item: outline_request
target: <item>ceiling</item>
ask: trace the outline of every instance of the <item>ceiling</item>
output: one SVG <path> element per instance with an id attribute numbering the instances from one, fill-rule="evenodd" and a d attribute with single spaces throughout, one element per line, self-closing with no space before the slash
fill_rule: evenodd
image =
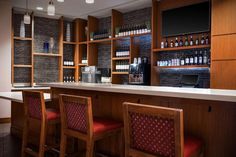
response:
<path id="1" fill-rule="evenodd" d="M 56 7 L 56 17 L 62 16 L 62 15 L 69 18 L 87 18 L 88 15 L 99 17 L 103 17 L 110 16 L 111 14 L 111 9 L 116 9 L 122 12 L 126 12 L 143 8 L 152 6 L 151 5 L 151 1 L 153 0 L 95 0 L 95 4 L 87 4 L 86 5 L 85 0 L 67 0 L 63 3 L 60 3 L 56 1 L 58 0 L 53 0 Z M 46 11 L 49 0 L 28 0 L 29 8 L 30 10 L 34 11 L 35 14 L 41 16 L 47 16 Z M 19 8 L 17 9 L 21 10 L 26 8 L 26 0 L 12 0 L 12 4 L 14 8 Z M 40 11 L 36 10 L 36 7 L 43 7 L 44 11 Z"/>

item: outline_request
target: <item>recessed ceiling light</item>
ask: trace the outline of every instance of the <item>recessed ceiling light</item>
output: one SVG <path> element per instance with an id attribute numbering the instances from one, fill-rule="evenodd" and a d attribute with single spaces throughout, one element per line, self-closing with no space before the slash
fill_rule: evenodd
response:
<path id="1" fill-rule="evenodd" d="M 94 3 L 94 0 L 85 0 L 86 3 L 90 4 Z"/>
<path id="2" fill-rule="evenodd" d="M 64 0 L 56 0 L 59 2 L 64 2 Z"/>
<path id="3" fill-rule="evenodd" d="M 43 7 L 36 7 L 37 10 L 43 10 Z"/>

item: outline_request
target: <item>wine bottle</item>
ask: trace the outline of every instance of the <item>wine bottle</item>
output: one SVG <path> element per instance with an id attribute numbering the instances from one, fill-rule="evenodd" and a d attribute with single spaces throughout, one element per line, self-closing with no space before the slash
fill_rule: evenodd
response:
<path id="1" fill-rule="evenodd" d="M 190 46 L 193 46 L 193 37 L 191 35 L 190 40 Z"/>
<path id="2" fill-rule="evenodd" d="M 205 44 L 205 40 L 204 35 L 202 35 L 201 40 L 201 45 L 204 45 Z"/>
<path id="3" fill-rule="evenodd" d="M 189 46 L 188 37 L 186 35 L 185 40 L 185 44 L 183 45 L 188 46 Z"/>
<path id="4" fill-rule="evenodd" d="M 175 42 L 175 47 L 178 47 L 179 45 L 177 36 Z"/>
<path id="5" fill-rule="evenodd" d="M 164 45 L 165 48 L 168 48 L 168 42 L 167 37 Z"/>
<path id="6" fill-rule="evenodd" d="M 201 50 L 198 58 L 198 62 L 200 66 L 201 65 L 203 64 L 203 59 L 202 52 Z"/>
<path id="7" fill-rule="evenodd" d="M 170 45 L 171 49 L 172 48 L 174 47 L 174 43 L 173 40 L 171 40 Z"/>
<path id="8" fill-rule="evenodd" d="M 180 37 L 179 46 L 182 47 L 183 46 L 183 42 L 182 37 Z"/>
<path id="9" fill-rule="evenodd" d="M 194 65 L 197 65 L 198 63 L 198 55 L 197 51 L 195 51 L 194 60 Z"/>

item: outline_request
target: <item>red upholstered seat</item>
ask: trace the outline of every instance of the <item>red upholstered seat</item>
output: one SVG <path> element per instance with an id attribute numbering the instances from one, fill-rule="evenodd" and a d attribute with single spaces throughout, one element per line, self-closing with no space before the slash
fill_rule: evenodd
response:
<path id="1" fill-rule="evenodd" d="M 200 149 L 198 148 L 202 147 L 202 141 L 196 138 L 190 136 L 186 136 L 184 140 L 184 157 L 190 157 Z"/>
<path id="2" fill-rule="evenodd" d="M 122 123 L 114 121 L 115 120 L 109 120 L 101 118 L 94 118 L 93 123 L 93 132 L 96 134 L 111 130 L 122 127 L 123 125 Z"/>
<path id="3" fill-rule="evenodd" d="M 49 120 L 54 120 L 60 117 L 60 114 L 57 110 L 49 108 L 50 109 L 46 109 L 46 113 L 48 121 Z"/>

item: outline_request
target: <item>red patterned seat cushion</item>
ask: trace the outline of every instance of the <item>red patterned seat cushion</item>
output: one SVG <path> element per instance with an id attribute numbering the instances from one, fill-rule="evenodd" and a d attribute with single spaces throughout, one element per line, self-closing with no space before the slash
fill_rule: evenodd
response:
<path id="1" fill-rule="evenodd" d="M 46 109 L 46 113 L 48 121 L 49 120 L 54 120 L 60 117 L 60 114 L 57 110 L 49 108 L 50 109 Z"/>
<path id="2" fill-rule="evenodd" d="M 84 133 L 87 133 L 87 129 L 86 110 L 86 106 L 85 104 L 81 104 L 74 102 L 65 101 L 64 103 L 65 107 L 66 119 L 68 128 L 71 129 Z"/>
<path id="3" fill-rule="evenodd" d="M 158 155 L 165 157 L 174 157 L 175 155 L 175 138 L 174 127 L 174 123 L 173 119 L 162 118 L 157 116 L 145 115 L 145 114 L 129 112 L 130 120 L 130 126 L 131 144 L 131 148 L 132 148 L 146 152 L 151 154 Z"/>
<path id="4" fill-rule="evenodd" d="M 32 118 L 39 119 L 43 118 L 40 116 L 42 116 L 41 101 L 41 99 L 36 97 L 29 97 L 28 100 L 28 108 L 29 116 Z"/>
<path id="5" fill-rule="evenodd" d="M 188 136 L 186 136 L 184 140 L 184 157 L 190 157 L 196 153 L 196 151 L 200 149 L 202 145 L 202 141 L 194 137 Z"/>
<path id="6" fill-rule="evenodd" d="M 123 124 L 119 122 L 113 120 L 109 120 L 101 118 L 96 118 L 98 117 L 94 118 L 93 123 L 94 129 L 93 127 L 93 132 L 96 134 L 111 130 L 123 127 Z"/>

